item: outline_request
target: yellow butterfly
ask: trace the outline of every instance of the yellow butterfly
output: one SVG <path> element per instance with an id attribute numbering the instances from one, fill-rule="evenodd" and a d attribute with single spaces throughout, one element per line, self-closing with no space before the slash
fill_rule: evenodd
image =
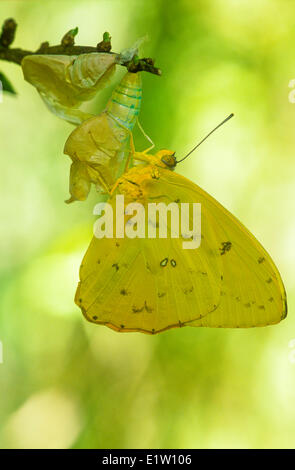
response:
<path id="1" fill-rule="evenodd" d="M 99 238 L 94 237 L 85 255 L 80 270 L 80 280 L 74 301 L 81 309 L 86 319 L 97 324 L 102 324 L 121 332 L 140 332 L 154 334 L 172 328 L 187 326 L 196 326 L 242 328 L 276 324 L 287 316 L 286 294 L 280 275 L 269 255 L 249 231 L 230 213 L 200 187 L 173 171 L 177 162 L 173 151 L 163 150 L 153 155 L 146 152 L 135 152 L 133 158 L 142 163 L 130 169 L 117 180 L 108 203 L 116 212 L 116 195 L 125 195 L 125 209 L 130 202 L 141 203 L 145 209 L 149 203 L 200 203 L 202 211 L 201 243 L 199 249 L 183 250 L 183 238 L 174 238 L 172 232 L 165 238 Z M 151 222 L 147 216 L 144 221 L 147 227 Z M 127 214 L 126 225 L 131 220 Z M 172 222 L 167 219 L 168 229 Z"/>

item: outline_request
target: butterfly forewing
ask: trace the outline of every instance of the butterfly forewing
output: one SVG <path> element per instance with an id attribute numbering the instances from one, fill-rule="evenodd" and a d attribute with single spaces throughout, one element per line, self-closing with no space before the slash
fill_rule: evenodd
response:
<path id="1" fill-rule="evenodd" d="M 215 311 L 203 318 L 191 323 L 191 326 L 234 327 L 243 327 L 264 326 L 277 323 L 287 315 L 286 296 L 283 284 L 279 273 L 269 255 L 249 231 L 231 214 L 215 200 L 199 187 L 179 175 L 165 172 L 162 177 L 162 189 L 167 194 L 178 187 L 179 198 L 188 198 L 202 203 L 202 214 L 210 214 L 218 247 L 216 253 L 222 263 L 222 279 L 220 303 Z M 206 240 L 206 230 L 202 229 L 202 235 Z M 202 254 L 202 244 L 198 251 Z"/>

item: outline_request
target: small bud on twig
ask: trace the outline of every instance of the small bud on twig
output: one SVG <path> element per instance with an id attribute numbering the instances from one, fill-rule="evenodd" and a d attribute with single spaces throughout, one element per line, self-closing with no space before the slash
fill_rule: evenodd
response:
<path id="1" fill-rule="evenodd" d="M 103 35 L 103 41 L 97 44 L 97 48 L 98 52 L 110 52 L 112 47 L 111 44 L 111 37 L 109 33 L 107 32 L 106 31 Z"/>
<path id="2" fill-rule="evenodd" d="M 78 32 L 78 27 L 75 28 L 70 30 L 66 33 L 62 39 L 61 44 L 62 46 L 66 47 L 73 46 L 75 42 L 75 40 L 74 39 Z"/>
<path id="3" fill-rule="evenodd" d="M 156 75 L 160 76 L 162 73 L 160 69 L 154 66 L 154 60 L 150 58 L 145 58 L 141 59 L 136 55 L 135 55 L 132 60 L 124 64 L 127 68 L 129 72 L 135 73 L 141 71 L 147 71 Z"/>
<path id="4" fill-rule="evenodd" d="M 0 45 L 6 48 L 7 48 L 13 43 L 17 26 L 17 24 L 14 19 L 10 18 L 5 21 L 2 27 L 2 31 L 0 37 Z"/>
<path id="5" fill-rule="evenodd" d="M 36 52 L 39 53 L 45 52 L 48 48 L 49 46 L 49 42 L 47 41 L 43 42 L 42 42 L 40 46 Z"/>

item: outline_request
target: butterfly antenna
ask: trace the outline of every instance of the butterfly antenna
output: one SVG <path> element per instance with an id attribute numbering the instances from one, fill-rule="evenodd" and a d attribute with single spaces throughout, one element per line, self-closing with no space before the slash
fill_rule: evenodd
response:
<path id="1" fill-rule="evenodd" d="M 218 125 L 201 140 L 186 156 L 176 162 L 177 164 L 183 161 L 195 151 L 206 139 L 220 127 L 224 124 L 235 115 L 232 113 Z"/>

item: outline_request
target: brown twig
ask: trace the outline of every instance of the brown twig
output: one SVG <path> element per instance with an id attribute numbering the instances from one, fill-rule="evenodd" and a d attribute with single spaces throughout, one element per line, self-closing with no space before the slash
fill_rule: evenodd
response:
<path id="1" fill-rule="evenodd" d="M 18 48 L 9 48 L 14 39 L 17 26 L 16 22 L 12 19 L 8 19 L 3 23 L 2 32 L 0 36 L 0 60 L 12 62 L 20 65 L 24 57 L 28 55 L 46 54 L 63 55 L 78 55 L 95 52 L 103 52 L 113 54 L 115 53 L 111 51 L 111 38 L 109 33 L 104 33 L 102 41 L 98 43 L 96 47 L 88 46 L 78 46 L 74 44 L 74 38 L 78 32 L 77 28 L 73 29 L 66 33 L 62 39 L 61 44 L 53 46 L 50 46 L 48 41 L 42 43 L 36 51 L 29 51 Z M 136 57 L 130 61 L 120 64 L 126 67 L 129 71 L 135 73 L 141 71 L 145 71 L 157 75 L 161 75 L 161 70 L 154 66 L 154 61 L 149 58 L 140 59 Z"/>
<path id="2" fill-rule="evenodd" d="M 0 37 L 0 45 L 4 48 L 8 48 L 12 43 L 14 39 L 17 26 L 15 20 L 10 18 L 10 19 L 5 20 L 5 21 L 2 27 L 2 31 Z"/>

